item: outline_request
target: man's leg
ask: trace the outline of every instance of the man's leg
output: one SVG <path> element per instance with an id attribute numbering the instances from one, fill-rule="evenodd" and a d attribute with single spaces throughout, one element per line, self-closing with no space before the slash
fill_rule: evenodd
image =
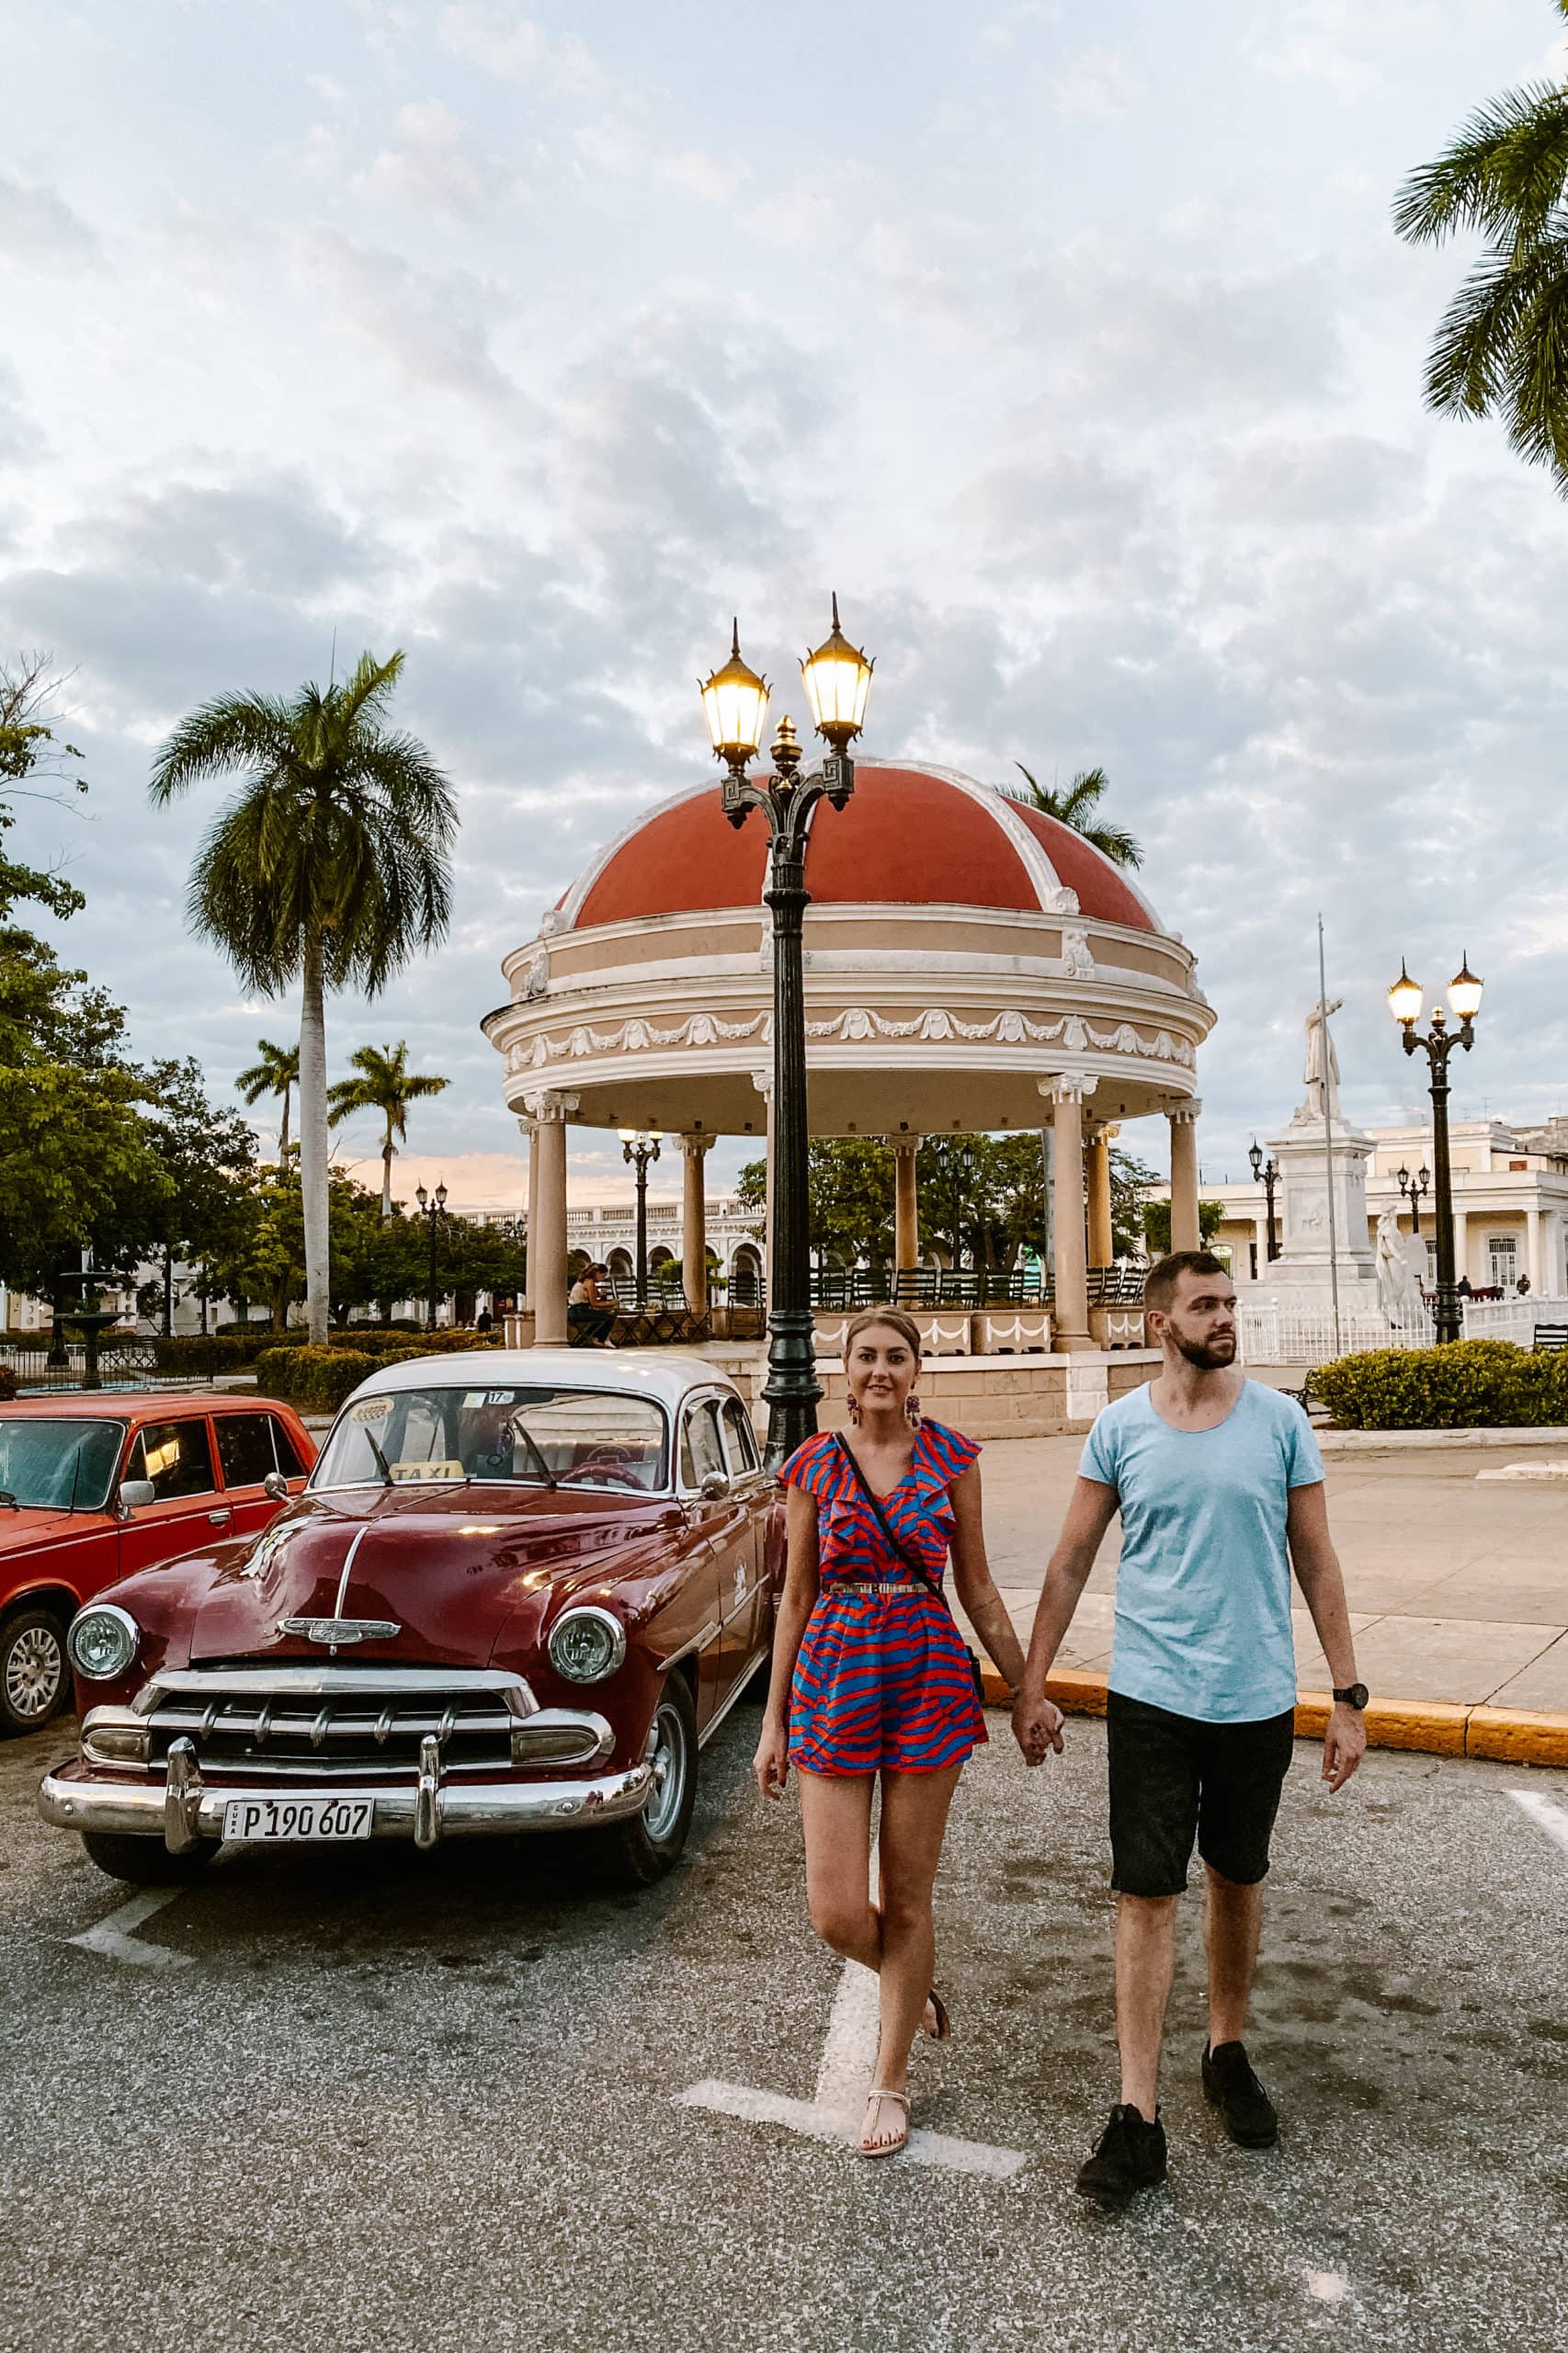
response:
<path id="1" fill-rule="evenodd" d="M 1204 1926 L 1209 1980 L 1209 2038 L 1210 2050 L 1244 2039 L 1250 1995 L 1258 1953 L 1263 1905 L 1263 1883 L 1241 1884 L 1223 1877 L 1212 1865 L 1206 1864 L 1207 1897 Z"/>
<path id="2" fill-rule="evenodd" d="M 1120 2099 L 1152 2121 L 1156 2112 L 1158 2071 L 1165 2010 L 1173 1972 L 1174 1936 L 1179 1897 L 1175 1895 L 1149 1898 L 1124 1893 L 1119 1895 L 1115 1940 L 1117 2018 L 1121 2075 Z"/>

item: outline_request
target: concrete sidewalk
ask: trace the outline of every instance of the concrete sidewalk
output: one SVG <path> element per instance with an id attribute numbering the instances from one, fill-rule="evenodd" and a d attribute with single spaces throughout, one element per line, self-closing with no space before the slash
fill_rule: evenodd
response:
<path id="1" fill-rule="evenodd" d="M 1346 1576 L 1360 1675 L 1379 1699 L 1568 1715 L 1568 1483 L 1550 1480 L 1504 1481 L 1476 1475 L 1507 1466 L 1506 1452 L 1436 1447 L 1412 1451 L 1325 1455 L 1331 1524 Z M 983 1455 L 987 1538 L 993 1571 L 1026 1642 L 1049 1552 L 1060 1528 L 1083 1445 L 1077 1438 L 992 1442 Z M 1104 1674 L 1110 1658 L 1119 1525 L 1113 1524 L 1060 1655 L 1059 1667 Z M 1298 1686 L 1303 1692 L 1329 1689 L 1327 1670 L 1307 1612 L 1296 1609 Z"/>

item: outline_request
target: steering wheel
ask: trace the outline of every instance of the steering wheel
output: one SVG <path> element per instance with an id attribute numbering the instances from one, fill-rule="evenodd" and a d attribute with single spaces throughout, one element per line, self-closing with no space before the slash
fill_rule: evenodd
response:
<path id="1" fill-rule="evenodd" d="M 642 1466 L 641 1450 L 628 1446 L 607 1443 L 595 1448 L 587 1457 L 559 1475 L 558 1483 L 570 1483 L 575 1482 L 614 1483 L 633 1492 L 643 1492 L 642 1478 L 628 1475 L 631 1465 Z"/>

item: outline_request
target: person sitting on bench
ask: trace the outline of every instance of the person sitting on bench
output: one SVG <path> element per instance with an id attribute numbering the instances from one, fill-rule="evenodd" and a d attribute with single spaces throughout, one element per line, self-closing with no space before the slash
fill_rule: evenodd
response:
<path id="1" fill-rule="evenodd" d="M 607 1299 L 599 1288 L 598 1279 L 608 1275 L 608 1266 L 597 1261 L 588 1267 L 570 1289 L 567 1317 L 574 1345 L 580 1340 L 588 1345 L 613 1345 L 610 1339 L 618 1311 L 614 1298 Z"/>

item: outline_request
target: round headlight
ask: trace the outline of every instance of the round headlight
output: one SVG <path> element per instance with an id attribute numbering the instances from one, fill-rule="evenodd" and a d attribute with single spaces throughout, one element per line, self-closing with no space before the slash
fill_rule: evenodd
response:
<path id="1" fill-rule="evenodd" d="M 610 1612 L 594 1606 L 586 1606 L 568 1610 L 558 1620 L 549 1637 L 548 1649 L 551 1663 L 563 1677 L 576 1683 L 593 1683 L 606 1678 L 617 1670 L 625 1657 L 626 1641 L 623 1626 Z"/>
<path id="2" fill-rule="evenodd" d="M 111 1679 L 124 1673 L 136 1658 L 141 1631 L 127 1611 L 113 1604 L 98 1603 L 83 1609 L 73 1621 L 67 1638 L 68 1654 L 74 1669 L 89 1679 Z"/>

